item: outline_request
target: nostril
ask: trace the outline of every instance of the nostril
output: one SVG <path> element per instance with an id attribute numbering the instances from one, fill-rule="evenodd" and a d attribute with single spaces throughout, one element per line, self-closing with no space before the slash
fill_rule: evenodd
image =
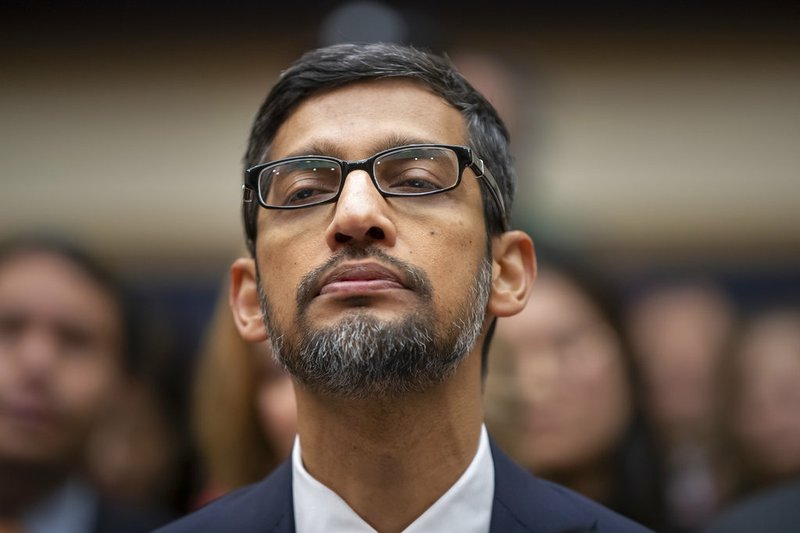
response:
<path id="1" fill-rule="evenodd" d="M 381 240 L 385 238 L 385 236 L 384 232 L 381 228 L 374 226 L 368 230 L 368 235 L 372 238 L 377 240 Z"/>
<path id="2" fill-rule="evenodd" d="M 336 232 L 335 237 L 336 242 L 341 243 L 345 243 L 351 240 L 353 238 L 340 232 Z"/>

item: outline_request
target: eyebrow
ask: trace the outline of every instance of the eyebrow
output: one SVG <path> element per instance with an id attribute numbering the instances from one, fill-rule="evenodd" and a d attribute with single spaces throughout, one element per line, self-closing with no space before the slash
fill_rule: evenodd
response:
<path id="1" fill-rule="evenodd" d="M 346 159 L 342 147 L 336 143 L 325 140 L 313 141 L 307 145 L 295 150 L 281 158 L 303 156 L 319 155 L 338 158 L 339 159 Z M 370 154 L 374 154 L 386 150 L 397 147 L 414 144 L 442 144 L 430 139 L 393 134 L 370 145 Z"/>

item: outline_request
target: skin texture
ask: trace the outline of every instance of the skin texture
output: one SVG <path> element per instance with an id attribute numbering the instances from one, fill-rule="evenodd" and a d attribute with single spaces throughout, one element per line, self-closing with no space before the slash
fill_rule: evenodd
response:
<path id="1" fill-rule="evenodd" d="M 15 472 L 14 487 L 7 487 L 0 481 L 0 503 L 24 505 L 26 498 L 35 496 L 61 480 L 73 468 L 82 453 L 90 431 L 98 420 L 120 376 L 121 319 L 118 307 L 107 293 L 67 260 L 45 252 L 30 252 L 11 258 L 0 266 L 0 480 L 9 479 L 8 472 Z"/>
<path id="2" fill-rule="evenodd" d="M 299 429 L 304 465 L 312 475 L 340 495 L 365 520 L 379 531 L 399 531 L 412 522 L 454 483 L 469 464 L 477 448 L 482 417 L 480 367 L 480 340 L 449 380 L 428 389 L 398 397 L 355 399 L 313 393 L 296 383 Z M 462 304 L 487 245 L 479 185 L 470 171 L 465 172 L 463 184 L 451 192 L 413 201 L 382 198 L 364 171 L 350 173 L 338 203 L 289 212 L 262 209 L 259 213 L 256 252 L 260 276 L 278 328 L 290 337 L 298 336 L 296 290 L 302 277 L 346 246 L 378 246 L 386 253 L 425 271 L 433 286 L 431 308 L 439 328 L 454 319 L 454 310 Z M 352 84 L 311 96 L 294 111 L 279 130 L 269 154 L 270 159 L 308 153 L 319 153 L 352 160 L 366 158 L 382 148 L 412 142 L 466 144 L 466 127 L 459 112 L 421 85 L 405 80 L 379 80 Z M 350 313 L 367 313 L 383 321 L 394 321 L 419 309 L 420 296 L 403 287 L 354 286 L 315 297 L 307 307 L 308 327 L 316 328 L 337 323 Z M 531 240 L 521 232 L 509 232 L 493 239 L 493 281 L 483 333 L 491 317 L 517 313 L 526 301 L 535 270 Z M 256 287 L 254 259 L 243 258 L 233 263 L 231 303 L 241 334 L 253 343 L 266 338 Z M 349 265 L 380 264 L 368 258 L 351 261 Z"/>

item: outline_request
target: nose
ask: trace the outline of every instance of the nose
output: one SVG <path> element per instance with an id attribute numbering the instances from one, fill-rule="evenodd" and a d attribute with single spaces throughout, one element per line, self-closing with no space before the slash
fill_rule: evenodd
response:
<path id="1" fill-rule="evenodd" d="M 368 173 L 362 170 L 356 170 L 346 176 L 342 191 L 337 201 L 333 218 L 326 232 L 326 240 L 329 247 L 333 250 L 344 245 L 365 244 L 371 244 L 377 241 L 387 246 L 393 246 L 396 240 L 396 226 L 390 215 L 390 207 L 388 203 L 375 186 Z"/>
<path id="2" fill-rule="evenodd" d="M 59 351 L 58 346 L 58 342 L 53 334 L 47 328 L 41 327 L 30 327 L 18 341 L 18 353 L 21 367 L 25 369 L 26 374 L 30 377 L 42 378 L 50 373 L 57 361 Z"/>

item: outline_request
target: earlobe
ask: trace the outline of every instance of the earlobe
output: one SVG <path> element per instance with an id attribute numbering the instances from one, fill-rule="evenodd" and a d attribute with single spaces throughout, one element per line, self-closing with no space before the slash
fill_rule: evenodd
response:
<path id="1" fill-rule="evenodd" d="M 251 258 L 239 258 L 232 264 L 230 272 L 230 287 L 229 302 L 237 328 L 240 334 L 247 342 L 264 342 L 268 337 L 264 323 L 258 293 L 255 261 Z"/>
<path id="2" fill-rule="evenodd" d="M 493 239 L 493 279 L 492 288 L 487 311 L 492 315 L 497 317 L 510 316 L 520 312 L 526 304 L 531 291 L 536 274 L 536 260 L 532 240 L 528 235 L 521 231 L 509 231 Z"/>

